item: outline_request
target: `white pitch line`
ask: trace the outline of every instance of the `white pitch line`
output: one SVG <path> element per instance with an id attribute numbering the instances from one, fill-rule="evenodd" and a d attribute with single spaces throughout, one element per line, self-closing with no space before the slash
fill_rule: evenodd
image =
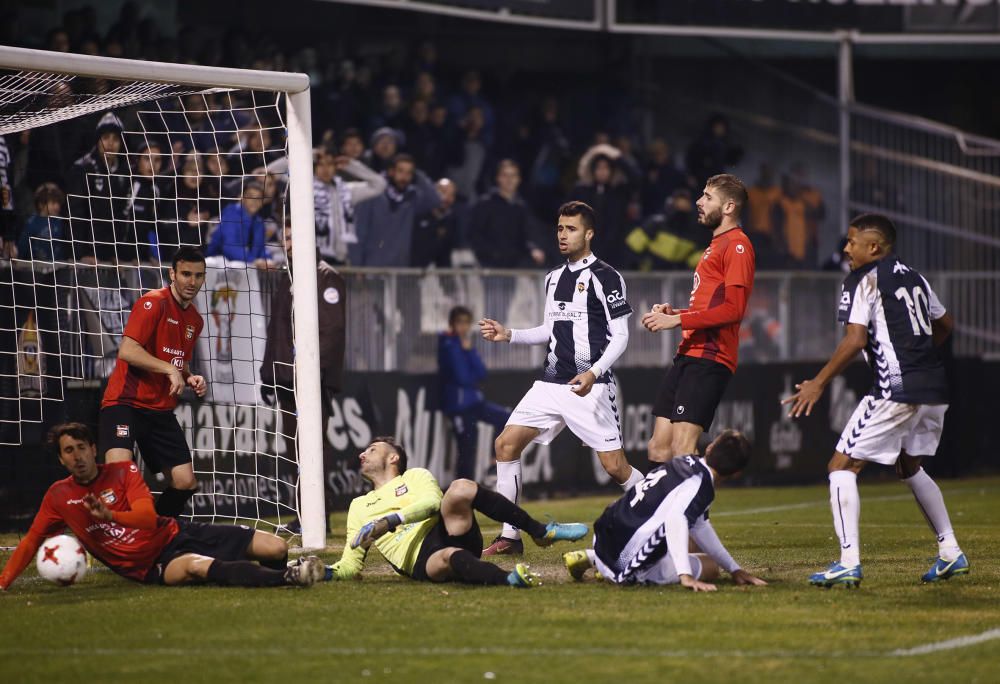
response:
<path id="1" fill-rule="evenodd" d="M 717 512 L 711 511 L 711 517 L 721 517 L 751 515 L 809 508 L 819 506 L 826 506 L 830 503 L 826 498 L 815 501 L 805 502 L 737 510 L 730 510 Z M 905 494 L 870 497 L 863 497 L 862 501 L 866 503 L 875 502 L 887 502 L 911 500 L 913 498 L 912 494 Z M 974 488 L 961 488 L 943 492 L 947 496 L 975 491 L 983 491 L 982 487 Z"/>
<path id="2" fill-rule="evenodd" d="M 965 636 L 938 642 L 934 642 L 907 649 L 898 649 L 889 653 L 890 656 L 903 657 L 923 655 L 948 650 L 963 648 L 989 641 L 1000 639 L 1000 628 L 993 628 L 977 635 Z"/>

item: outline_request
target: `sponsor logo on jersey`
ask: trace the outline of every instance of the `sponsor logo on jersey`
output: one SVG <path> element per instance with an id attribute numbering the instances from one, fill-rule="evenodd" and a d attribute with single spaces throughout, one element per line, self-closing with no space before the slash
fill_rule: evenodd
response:
<path id="1" fill-rule="evenodd" d="M 682 415 L 685 411 L 685 407 L 682 405 L 676 407 L 676 412 L 678 415 Z"/>
<path id="2" fill-rule="evenodd" d="M 402 496 L 408 493 L 408 488 L 406 484 L 402 484 L 395 489 L 395 496 L 398 497 Z"/>
<path id="3" fill-rule="evenodd" d="M 174 366 L 180 370 L 183 370 L 185 361 L 183 356 L 176 356 L 171 359 L 170 363 Z"/>
<path id="4" fill-rule="evenodd" d="M 99 495 L 100 498 L 105 504 L 110 505 L 114 504 L 117 500 L 117 497 L 112 489 L 106 489 L 101 491 Z"/>
<path id="5" fill-rule="evenodd" d="M 337 304 L 340 300 L 340 294 L 337 288 L 331 287 L 327 287 L 323 292 L 323 298 L 327 303 L 332 305 Z"/>
<path id="6" fill-rule="evenodd" d="M 82 499 L 70 499 L 66 501 L 67 506 L 68 505 L 77 505 L 82 504 L 84 503 Z"/>
<path id="7" fill-rule="evenodd" d="M 129 468 L 130 472 L 137 473 L 138 473 L 138 469 L 136 465 L 133 463 L 134 464 L 130 464 Z"/>
<path id="8" fill-rule="evenodd" d="M 738 254 L 743 254 L 745 251 L 745 247 L 741 244 L 737 244 L 735 249 Z"/>
<path id="9" fill-rule="evenodd" d="M 129 437 L 129 426 L 126 424 L 117 424 L 116 427 L 116 436 L 122 438 Z"/>
<path id="10" fill-rule="evenodd" d="M 706 248 L 703 254 L 702 260 L 706 259 L 710 256 L 712 248 L 708 247 L 709 248 Z"/>
<path id="11" fill-rule="evenodd" d="M 558 305 L 558 307 L 560 311 L 564 311 L 566 307 L 566 306 L 565 302 L 560 302 Z"/>
<path id="12" fill-rule="evenodd" d="M 175 356 L 184 356 L 184 351 L 179 349 L 175 349 L 165 346 L 162 349 L 163 353 L 168 354 Z"/>
<path id="13" fill-rule="evenodd" d="M 897 261 L 893 267 L 893 274 L 902 273 L 907 273 L 911 270 L 903 263 Z"/>
<path id="14" fill-rule="evenodd" d="M 195 329 L 193 325 L 187 325 L 185 329 L 185 335 L 186 339 L 190 340 L 194 338 Z"/>
<path id="15" fill-rule="evenodd" d="M 168 316 L 166 320 L 168 324 L 171 324 L 178 325 L 178 321 Z"/>
<path id="16" fill-rule="evenodd" d="M 618 290 L 614 290 L 606 296 L 606 299 L 611 308 L 617 308 L 626 304 L 625 296 Z"/>
<path id="17" fill-rule="evenodd" d="M 579 320 L 583 318 L 583 312 L 577 311 L 557 311 L 555 312 L 550 312 L 546 314 L 548 319 L 553 320 Z"/>
<path id="18" fill-rule="evenodd" d="M 692 294 L 697 291 L 700 285 L 700 275 L 696 270 L 693 277 L 693 283 Z"/>
<path id="19" fill-rule="evenodd" d="M 144 309 L 149 310 L 152 308 L 152 302 L 148 301 L 145 301 L 143 305 Z"/>
<path id="20" fill-rule="evenodd" d="M 585 284 L 582 282 L 578 282 L 577 285 L 577 291 L 582 293 L 586 288 Z"/>
<path id="21" fill-rule="evenodd" d="M 849 309 L 851 301 L 850 294 L 845 289 L 842 293 L 839 306 L 839 310 L 844 311 Z"/>

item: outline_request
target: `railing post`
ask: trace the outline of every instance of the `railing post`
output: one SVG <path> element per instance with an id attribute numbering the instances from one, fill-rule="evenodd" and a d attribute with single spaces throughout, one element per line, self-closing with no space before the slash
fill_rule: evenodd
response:
<path id="1" fill-rule="evenodd" d="M 852 32 L 844 31 L 841 35 L 838 52 L 839 149 L 839 199 L 838 224 L 836 228 L 839 233 L 845 231 L 850 219 L 849 213 L 851 174 L 851 112 L 850 107 L 854 99 L 853 76 L 853 58 L 852 49 L 854 36 Z"/>

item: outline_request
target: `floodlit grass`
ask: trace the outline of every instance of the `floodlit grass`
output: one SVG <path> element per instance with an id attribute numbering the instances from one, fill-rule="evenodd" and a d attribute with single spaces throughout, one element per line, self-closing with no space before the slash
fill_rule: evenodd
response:
<path id="1" fill-rule="evenodd" d="M 372 562 L 363 582 L 321 584 L 313 589 L 240 590 L 211 587 L 171 588 L 138 586 L 106 571 L 93 572 L 79 585 L 65 589 L 39 581 L 32 567 L 0 600 L 0 682 L 123 681 L 293 681 L 302 674 L 317 682 L 356 681 L 415 682 L 722 682 L 912 681 L 997 682 L 1000 677 L 1000 479 L 945 481 L 943 488 L 959 540 L 972 564 L 972 574 L 940 585 L 920 585 L 937 547 L 906 487 L 894 482 L 862 485 L 862 555 L 866 580 L 858 591 L 813 589 L 805 577 L 837 557 L 825 487 L 720 489 L 713 511 L 714 524 L 736 559 L 771 582 L 766 588 L 738 588 L 723 579 L 716 594 L 694 594 L 677 587 L 614 587 L 591 580 L 575 585 L 564 573 L 560 554 L 581 544 L 540 549 L 527 544 L 527 559 L 543 576 L 544 586 L 531 590 L 422 584 L 394 576 L 382 560 Z M 608 499 L 590 498 L 527 504 L 534 514 L 552 513 L 559 520 L 593 522 Z M 918 655 L 905 652 L 924 645 L 990 632 L 981 641 Z M 329 560 L 339 557 L 345 515 L 334 515 Z M 488 543 L 498 528 L 491 521 L 481 520 Z M 3 535 L 0 544 L 16 544 L 16 535 Z"/>

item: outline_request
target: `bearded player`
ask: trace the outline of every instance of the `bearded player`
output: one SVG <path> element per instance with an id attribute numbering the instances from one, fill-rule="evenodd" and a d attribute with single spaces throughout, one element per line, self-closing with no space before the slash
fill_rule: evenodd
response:
<path id="1" fill-rule="evenodd" d="M 60 461 L 71 475 L 53 484 L 46 493 L 31 526 L 0 574 L 0 590 L 6 590 L 30 563 L 45 539 L 69 528 L 89 553 L 122 577 L 140 582 L 170 586 L 206 582 L 233 586 L 256 587 L 293 585 L 310 586 L 325 575 L 324 565 L 313 555 L 287 568 L 288 544 L 277 536 L 240 525 L 214 525 L 183 521 L 156 515 L 151 494 L 134 463 L 123 461 L 98 466 L 96 461 L 97 449 L 89 429 L 79 422 L 54 426 L 49 432 L 49 445 L 56 450 Z"/>
<path id="2" fill-rule="evenodd" d="M 132 460 L 133 448 L 137 445 L 147 466 L 165 475 L 169 484 L 156 501 L 156 513 L 172 517 L 180 515 L 197 488 L 190 451 L 184 434 L 173 412 L 178 398 L 187 385 L 201 398 L 207 393 L 207 386 L 203 376 L 191 373 L 189 361 L 205 321 L 194 305 L 194 298 L 204 285 L 206 272 L 205 257 L 195 247 L 183 246 L 176 252 L 169 273 L 171 284 L 167 287 L 146 293 L 134 305 L 125 328 L 116 364 L 105 391 L 100 410 L 100 447 L 108 464 Z"/>
<path id="3" fill-rule="evenodd" d="M 424 468 L 408 469 L 406 449 L 391 437 L 377 437 L 360 456 L 360 472 L 374 487 L 373 491 L 354 499 L 350 505 L 347 522 L 347 543 L 341 559 L 330 568 L 332 579 L 343 580 L 358 577 L 363 569 L 368 548 L 374 544 L 397 573 L 419 580 L 434 582 L 456 581 L 469 584 L 512 586 L 526 589 L 538 585 L 538 579 L 523 562 L 510 572 L 481 559 L 483 539 L 474 512 L 478 511 L 498 522 L 510 523 L 527 532 L 539 546 L 548 546 L 557 541 L 575 541 L 587 533 L 586 524 L 541 523 L 500 494 L 480 487 L 473 480 L 456 479 L 443 494 L 433 475 Z"/>

